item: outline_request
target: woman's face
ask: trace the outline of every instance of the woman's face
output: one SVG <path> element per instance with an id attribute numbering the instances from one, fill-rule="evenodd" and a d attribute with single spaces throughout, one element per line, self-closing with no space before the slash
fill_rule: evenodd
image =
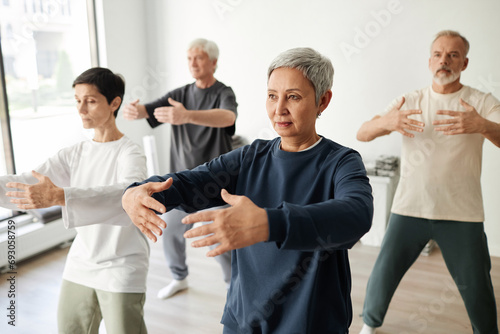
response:
<path id="1" fill-rule="evenodd" d="M 109 104 L 108 104 L 106 97 L 100 93 L 94 85 L 86 84 L 77 84 L 74 89 L 75 91 L 75 97 L 77 104 L 77 109 L 82 120 L 83 126 L 86 129 L 106 128 L 110 124 L 114 124 L 115 120 L 113 115 L 114 111 L 118 107 L 117 103 L 119 103 L 119 96 Z"/>
<path id="2" fill-rule="evenodd" d="M 316 135 L 315 125 L 318 114 L 324 110 L 321 103 L 317 106 L 315 100 L 315 90 L 311 83 L 299 70 L 290 68 L 278 68 L 273 71 L 268 81 L 268 93 L 266 105 L 268 116 L 276 132 L 284 139 L 292 139 L 299 142 L 306 140 Z"/>

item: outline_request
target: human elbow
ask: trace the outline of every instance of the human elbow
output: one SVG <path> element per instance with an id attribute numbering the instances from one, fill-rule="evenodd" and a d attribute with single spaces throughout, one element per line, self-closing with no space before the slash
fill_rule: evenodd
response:
<path id="1" fill-rule="evenodd" d="M 368 141 L 366 135 L 365 135 L 359 131 L 358 132 L 356 136 L 356 139 L 359 141 L 363 142 L 367 142 Z"/>
<path id="2" fill-rule="evenodd" d="M 373 200 L 371 197 L 369 198 L 356 199 L 355 202 L 357 202 L 352 209 L 353 217 L 355 220 L 356 232 L 358 240 L 365 234 L 370 230 L 372 223 L 374 209 L 373 204 Z"/>
<path id="3" fill-rule="evenodd" d="M 363 213 L 362 214 L 360 230 L 360 238 L 370 230 L 372 225 L 373 215 L 373 204 L 371 205 L 366 207 Z"/>
<path id="4" fill-rule="evenodd" d="M 356 139 L 359 141 L 364 142 L 368 142 L 374 139 L 370 137 L 367 131 L 364 130 L 363 127 L 359 129 L 356 135 Z"/>
<path id="5" fill-rule="evenodd" d="M 235 124 L 236 120 L 236 114 L 232 112 L 231 111 L 227 118 L 227 122 L 226 127 L 233 126 Z"/>

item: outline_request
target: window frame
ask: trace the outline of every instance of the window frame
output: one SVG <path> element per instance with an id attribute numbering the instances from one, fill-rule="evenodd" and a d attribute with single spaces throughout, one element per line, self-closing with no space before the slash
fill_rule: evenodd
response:
<path id="1" fill-rule="evenodd" d="M 3 147 L 4 149 L 4 157 L 6 165 L 7 173 L 11 174 L 15 174 L 16 172 L 14 160 L 14 153 L 13 149 L 10 123 L 10 119 L 8 99 L 6 86 L 4 66 L 2 48 L 0 42 L 0 123 Z M 1 41 L 1 35 L 0 38 Z"/>
<path id="2" fill-rule="evenodd" d="M 5 160 L 7 174 L 16 174 L 16 168 L 14 156 L 14 148 L 12 138 L 11 122 L 8 98 L 4 64 L 4 58 L 1 45 L 2 37 L 0 33 L 0 123 L 1 135 L 4 151 L 4 157 L 0 157 Z M 96 4 L 95 0 L 86 0 L 88 29 L 89 37 L 90 61 L 91 67 L 95 67 L 99 66 L 98 31 L 96 15 Z M 4 219 L 4 221 L 23 213 L 18 211 L 12 211 L 12 217 Z"/>

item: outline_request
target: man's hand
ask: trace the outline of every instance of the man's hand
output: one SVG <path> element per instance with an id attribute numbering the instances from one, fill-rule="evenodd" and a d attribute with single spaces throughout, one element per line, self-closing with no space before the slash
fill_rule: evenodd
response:
<path id="1" fill-rule="evenodd" d="M 166 212 L 165 206 L 150 196 L 154 193 L 163 191 L 169 188 L 173 182 L 172 178 L 170 178 L 164 182 L 151 182 L 132 188 L 126 190 L 122 197 L 122 206 L 134 224 L 150 239 L 155 242 L 157 241 L 155 234 L 159 236 L 162 234 L 162 228 L 166 228 L 166 224 L 153 210 L 162 213 Z"/>
<path id="2" fill-rule="evenodd" d="M 32 175 L 40 181 L 33 185 L 16 182 L 10 182 L 6 184 L 7 187 L 22 190 L 20 191 L 10 191 L 5 194 L 11 198 L 10 202 L 16 204 L 19 209 L 26 210 L 42 208 L 46 208 L 51 206 L 58 205 L 64 206 L 65 204 L 64 189 L 54 185 L 50 178 L 32 170 Z"/>
<path id="3" fill-rule="evenodd" d="M 381 121 L 385 124 L 384 126 L 387 131 L 390 132 L 396 131 L 407 137 L 413 138 L 415 135 L 407 131 L 423 132 L 424 123 L 413 119 L 409 118 L 410 115 L 419 114 L 423 112 L 420 110 L 400 110 L 405 102 L 405 98 L 403 96 L 400 103 L 399 103 L 385 115 L 381 117 L 380 121 Z"/>
<path id="4" fill-rule="evenodd" d="M 172 105 L 168 107 L 159 107 L 155 109 L 154 114 L 155 118 L 161 123 L 167 123 L 175 125 L 179 125 L 189 123 L 189 113 L 186 109 L 182 103 L 176 101 L 169 97 L 168 102 Z"/>
<path id="5" fill-rule="evenodd" d="M 465 109 L 465 111 L 438 110 L 437 115 L 446 115 L 451 116 L 451 118 L 442 120 L 437 120 L 433 122 L 433 125 L 439 125 L 435 129 L 435 131 L 440 131 L 447 135 L 463 134 L 482 133 L 485 128 L 485 119 L 479 115 L 475 108 L 464 101 L 460 98 L 459 102 Z"/>
<path id="6" fill-rule="evenodd" d="M 139 99 L 137 99 L 129 104 L 128 104 L 123 107 L 123 113 L 124 119 L 129 120 L 135 120 L 144 118 L 148 118 L 148 115 L 143 105 L 139 105 Z"/>
<path id="7" fill-rule="evenodd" d="M 192 224 L 197 222 L 210 221 L 214 222 L 210 224 L 206 224 L 188 231 L 183 236 L 189 238 L 204 236 L 204 238 L 194 241 L 191 245 L 195 248 L 219 244 L 216 248 L 208 252 L 207 256 L 211 257 L 219 255 L 231 250 L 245 247 L 268 240 L 269 235 L 269 231 L 267 214 L 265 210 L 255 205 L 248 197 L 244 196 L 231 195 L 224 188 L 221 192 L 222 199 L 227 203 L 231 205 L 231 207 L 223 209 L 198 212 L 187 216 L 181 221 L 185 224 Z"/>

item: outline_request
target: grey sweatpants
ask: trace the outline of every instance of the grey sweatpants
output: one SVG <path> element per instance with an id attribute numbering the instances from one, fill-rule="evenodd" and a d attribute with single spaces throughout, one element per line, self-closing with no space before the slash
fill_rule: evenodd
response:
<path id="1" fill-rule="evenodd" d="M 174 209 L 162 215 L 162 219 L 168 224 L 162 236 L 163 248 L 165 257 L 173 278 L 177 280 L 182 280 L 188 276 L 188 267 L 186 263 L 186 240 L 183 235 L 187 231 L 192 228 L 191 224 L 186 225 L 181 223 L 181 220 L 188 214 L 183 211 Z M 231 278 L 231 252 L 227 252 L 215 257 L 215 260 L 221 265 L 224 281 L 229 285 Z M 216 245 L 209 247 L 212 249 L 216 247 Z M 221 209 L 221 207 L 213 208 L 214 209 Z"/>

